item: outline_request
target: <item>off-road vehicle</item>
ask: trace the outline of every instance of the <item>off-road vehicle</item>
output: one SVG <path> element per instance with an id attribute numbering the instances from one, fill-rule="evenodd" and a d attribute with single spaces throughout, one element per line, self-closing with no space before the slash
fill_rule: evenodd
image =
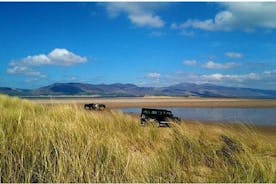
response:
<path id="1" fill-rule="evenodd" d="M 147 122 L 152 122 L 157 123 L 158 126 L 163 126 L 161 125 L 169 126 L 169 121 L 180 121 L 180 118 L 177 117 L 173 115 L 173 114 L 171 111 L 163 109 L 156 109 L 146 108 L 142 108 L 140 118 L 142 126 L 143 125 Z"/>
<path id="2" fill-rule="evenodd" d="M 84 107 L 86 110 L 104 110 L 106 107 L 106 105 L 102 104 L 95 103 L 91 103 L 89 104 L 85 104 Z"/>

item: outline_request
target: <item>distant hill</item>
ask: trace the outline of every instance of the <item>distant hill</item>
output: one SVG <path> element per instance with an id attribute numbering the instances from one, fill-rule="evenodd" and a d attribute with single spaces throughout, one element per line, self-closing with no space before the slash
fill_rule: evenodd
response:
<path id="1" fill-rule="evenodd" d="M 219 86 L 211 84 L 204 84 L 182 83 L 176 85 L 172 85 L 167 87 L 140 87 L 133 84 L 123 84 L 119 83 L 111 84 L 96 84 L 74 83 L 54 83 L 54 84 L 36 89 L 32 90 L 7 88 L 5 87 L 0 87 L 0 93 L 15 96 L 34 96 L 49 95 L 53 96 L 64 95 L 96 95 L 104 97 L 137 97 L 149 95 L 164 96 L 185 96 L 208 97 L 215 97 L 238 98 L 276 98 L 276 90 L 265 90 L 246 88 L 231 87 Z"/>
<path id="2" fill-rule="evenodd" d="M 13 96 L 21 96 L 30 95 L 31 91 L 32 90 L 20 89 L 5 87 L 0 87 L 0 92 L 1 94 L 5 94 Z"/>
<path id="3" fill-rule="evenodd" d="M 139 87 L 135 85 L 131 84 L 122 84 L 118 83 L 112 84 L 99 84 L 95 85 L 91 84 L 75 83 L 56 83 L 51 85 L 40 88 L 32 91 L 32 95 L 85 95 L 91 95 L 112 96 L 143 96 L 151 92 L 153 88 L 143 87 Z"/>

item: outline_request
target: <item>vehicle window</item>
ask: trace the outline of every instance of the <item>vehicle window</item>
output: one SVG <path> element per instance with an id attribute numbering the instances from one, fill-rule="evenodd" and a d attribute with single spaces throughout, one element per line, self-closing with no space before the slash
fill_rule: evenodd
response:
<path id="1" fill-rule="evenodd" d="M 144 110 L 143 113 L 144 114 L 149 114 L 149 111 L 148 110 Z"/>
<path id="2" fill-rule="evenodd" d="M 152 111 L 151 114 L 157 114 L 157 111 Z"/>

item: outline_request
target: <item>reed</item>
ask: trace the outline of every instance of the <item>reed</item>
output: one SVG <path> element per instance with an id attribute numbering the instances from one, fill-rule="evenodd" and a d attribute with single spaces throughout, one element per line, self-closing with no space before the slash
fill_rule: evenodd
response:
<path id="1" fill-rule="evenodd" d="M 272 168 L 271 155 L 275 155 L 275 145 L 269 143 L 251 127 L 242 126 L 242 132 L 237 132 L 226 126 L 216 126 L 211 129 L 200 123 L 192 124 L 184 122 L 180 124 L 172 123 L 171 128 L 158 128 L 150 125 L 145 127 L 140 126 L 139 120 L 135 117 L 114 111 L 98 112 L 85 111 L 76 105 L 50 105 L 46 106 L 36 105 L 28 101 L 0 95 L 0 182 L 137 182 L 276 182 L 275 172 Z"/>

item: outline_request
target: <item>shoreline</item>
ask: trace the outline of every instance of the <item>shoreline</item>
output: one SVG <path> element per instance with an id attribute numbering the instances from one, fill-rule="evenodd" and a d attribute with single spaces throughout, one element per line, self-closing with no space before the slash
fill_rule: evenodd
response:
<path id="1" fill-rule="evenodd" d="M 276 108 L 276 99 L 244 99 L 222 98 L 196 98 L 174 97 L 159 98 L 157 97 L 137 97 L 133 98 L 100 98 L 92 99 L 94 98 L 82 99 L 77 98 L 59 99 L 25 99 L 35 103 L 40 104 L 46 105 L 59 104 L 72 104 L 83 105 L 86 103 L 102 103 L 106 105 L 108 109 L 125 108 L 134 108 L 149 107 L 153 108 L 156 107 L 160 108 L 164 107 L 171 108 L 169 107 L 196 108 Z"/>
<path id="2" fill-rule="evenodd" d="M 125 108 L 140 108 L 144 107 L 155 108 L 276 108 L 276 100 L 252 99 L 242 99 L 208 98 L 192 98 L 170 97 L 163 98 L 149 97 L 142 98 L 116 98 L 94 99 L 57 99 L 29 100 L 37 104 L 49 106 L 63 104 L 63 105 L 74 104 L 81 107 L 86 103 L 102 103 L 107 106 L 106 111 L 113 110 Z M 183 120 L 189 123 L 201 123 L 207 125 L 213 126 L 218 125 L 227 125 L 235 127 L 240 127 L 240 125 L 245 125 L 245 124 L 217 122 L 207 121 L 200 121 L 185 119 Z M 263 132 L 271 135 L 275 134 L 276 130 L 276 126 L 270 125 L 259 125 L 254 124 L 250 125 Z"/>
<path id="3" fill-rule="evenodd" d="M 236 122 L 236 123 L 231 122 L 215 121 L 199 120 L 185 119 L 181 119 L 182 123 L 183 123 L 189 126 L 193 126 L 199 124 L 197 125 L 202 125 L 208 127 L 226 127 L 231 128 L 237 131 L 238 131 L 243 127 L 249 127 L 254 129 L 262 133 L 276 138 L 276 133 L 275 135 L 276 130 L 276 126 L 275 125 L 267 124 L 262 125 L 260 124 L 253 124 L 245 123 L 239 122 L 241 123 Z M 125 114 L 132 116 L 136 118 L 140 118 L 140 116 L 138 114 L 126 113 Z"/>

